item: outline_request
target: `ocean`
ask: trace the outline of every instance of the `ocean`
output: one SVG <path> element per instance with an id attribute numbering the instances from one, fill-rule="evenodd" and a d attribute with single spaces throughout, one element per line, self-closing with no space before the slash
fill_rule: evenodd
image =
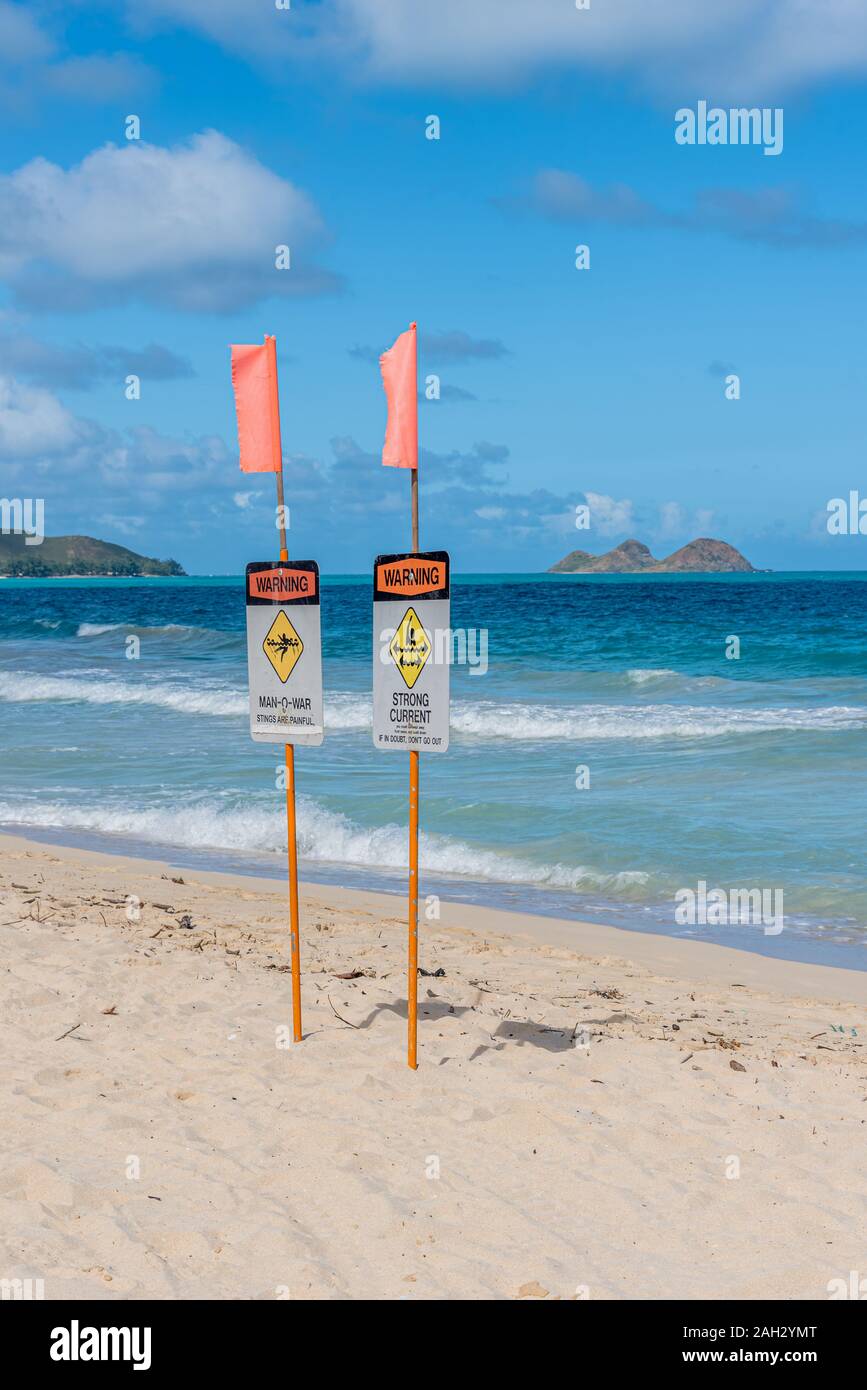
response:
<path id="1" fill-rule="evenodd" d="M 807 573 L 703 576 L 466 575 L 452 581 L 452 626 L 487 632 L 487 666 L 453 666 L 450 750 L 421 760 L 421 899 L 432 896 L 713 941 L 783 957 L 867 967 L 867 574 Z M 284 876 L 286 835 L 280 746 L 253 745 L 248 735 L 243 577 L 198 579 L 0 581 L 0 827 L 44 840 L 167 859 L 176 865 Z M 404 893 L 407 846 L 407 756 L 373 749 L 370 728 L 372 589 L 369 577 L 324 577 L 321 591 L 327 736 L 321 749 L 298 749 L 299 851 L 306 880 Z M 746 913 L 683 921 L 685 889 L 701 900 L 701 885 L 730 894 L 759 889 L 783 897 L 782 931 Z M 126 657 L 130 635 L 139 637 L 139 660 Z"/>

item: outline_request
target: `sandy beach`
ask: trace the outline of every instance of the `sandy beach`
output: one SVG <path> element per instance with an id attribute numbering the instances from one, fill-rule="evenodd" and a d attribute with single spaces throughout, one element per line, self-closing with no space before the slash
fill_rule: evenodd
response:
<path id="1" fill-rule="evenodd" d="M 0 836 L 4 1124 L 0 1211 L 1 1276 L 43 1279 L 46 1298 L 115 1299 L 497 1299 L 828 1298 L 828 1282 L 864 1267 L 867 974 L 778 961 L 707 945 L 442 903 L 441 919 L 421 927 L 420 1070 L 405 1067 L 405 928 L 402 899 L 312 886 L 303 891 L 304 1043 L 292 1046 L 284 889 L 273 881 L 176 870 L 164 864 L 62 849 Z"/>

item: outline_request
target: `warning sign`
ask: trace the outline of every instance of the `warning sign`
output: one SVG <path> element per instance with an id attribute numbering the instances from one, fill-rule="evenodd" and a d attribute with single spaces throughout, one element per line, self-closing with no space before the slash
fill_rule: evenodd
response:
<path id="1" fill-rule="evenodd" d="M 263 647 L 266 655 L 283 683 L 288 679 L 303 651 L 303 643 L 284 610 L 280 609 L 264 640 Z"/>
<path id="2" fill-rule="evenodd" d="M 252 562 L 246 568 L 246 605 L 251 737 L 256 741 L 319 746 L 324 738 L 319 585 L 319 569 L 314 561 Z"/>
<path id="3" fill-rule="evenodd" d="M 377 748 L 439 752 L 447 750 L 449 739 L 449 660 L 451 644 L 450 619 L 449 556 L 444 551 L 421 554 L 378 556 L 374 569 L 373 696 L 373 740 Z"/>

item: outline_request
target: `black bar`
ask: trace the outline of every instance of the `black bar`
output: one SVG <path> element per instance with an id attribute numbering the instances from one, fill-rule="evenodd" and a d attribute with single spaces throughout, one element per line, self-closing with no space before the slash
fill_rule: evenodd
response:
<path id="1" fill-rule="evenodd" d="M 4 1301 L 0 1304 L 5 1362 L 18 1376 L 57 1371 L 61 1375 L 140 1374 L 214 1373 L 222 1384 L 235 1363 L 260 1383 L 267 1374 L 285 1377 L 299 1336 L 314 1350 L 318 1343 L 307 1338 L 309 1305 L 304 1299 L 293 1301 L 289 1290 L 278 1291 L 268 1301 L 123 1301 Z M 587 1378 L 580 1365 L 584 1356 L 607 1366 L 607 1379 L 633 1370 L 645 1378 L 677 1369 L 703 1371 L 714 1366 L 729 1372 L 755 1367 L 770 1373 L 794 1365 L 823 1374 L 845 1372 L 848 1381 L 857 1379 L 864 1329 L 861 1295 L 834 1300 L 680 1301 L 610 1301 L 586 1296 L 580 1286 L 575 1294 L 560 1299 L 561 1313 L 545 1317 L 546 1336 L 560 1330 L 582 1380 Z M 88 1329 L 118 1328 L 117 1349 L 128 1352 L 127 1360 L 81 1360 L 81 1349 L 104 1346 Z M 357 1380 L 364 1370 L 358 1361 L 341 1372 L 346 1380 Z M 80 1352 L 77 1360 L 54 1360 L 51 1349 Z M 389 1318 L 389 1337 L 401 1331 L 403 1319 Z M 514 1302 L 507 1293 L 498 1301 L 480 1290 L 479 1301 Z M 499 1355 L 512 1357 L 511 1338 L 504 1338 Z M 550 1344 L 546 1342 L 540 1365 L 550 1360 Z M 445 1362 L 443 1376 L 458 1369 Z M 143 1369 L 134 1372 L 135 1355 Z M 414 1302 L 411 1292 L 401 1301 Z"/>

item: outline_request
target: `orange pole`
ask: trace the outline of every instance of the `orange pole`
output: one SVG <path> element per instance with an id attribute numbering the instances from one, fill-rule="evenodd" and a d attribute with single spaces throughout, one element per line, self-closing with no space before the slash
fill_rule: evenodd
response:
<path id="1" fill-rule="evenodd" d="M 293 1034 L 295 1043 L 302 1041 L 300 953 L 295 792 L 294 746 L 286 743 L 285 750 L 290 926 L 290 953 L 292 980 Z M 285 562 L 287 558 L 281 438 L 276 350 L 276 337 L 265 335 L 268 356 L 273 460 L 276 483 L 280 540 L 280 561 Z"/>
<path id="2" fill-rule="evenodd" d="M 410 1068 L 417 1069 L 417 1002 L 418 980 L 418 820 L 419 798 L 419 754 L 417 750 L 410 750 L 409 814 L 409 893 L 408 916 L 408 1043 L 407 1060 Z"/>
<path id="3" fill-rule="evenodd" d="M 293 1033 L 295 1043 L 302 1041 L 301 993 L 299 918 L 295 794 L 294 746 L 288 743 L 285 747 L 286 763 L 286 793 L 288 840 L 290 931 L 290 950 L 292 981 Z"/>
<path id="4" fill-rule="evenodd" d="M 418 982 L 418 823 L 419 801 L 419 754 L 417 750 L 410 750 L 409 806 L 409 890 L 408 913 L 408 1066 L 417 1070 L 417 1004 Z M 418 470 L 414 467 L 411 471 L 411 498 L 412 544 L 413 552 L 417 554 L 419 547 L 418 490 Z"/>
<path id="5" fill-rule="evenodd" d="M 418 471 L 416 467 L 411 470 L 411 501 L 412 523 L 412 548 L 414 553 L 418 553 L 419 545 L 418 502 Z"/>

